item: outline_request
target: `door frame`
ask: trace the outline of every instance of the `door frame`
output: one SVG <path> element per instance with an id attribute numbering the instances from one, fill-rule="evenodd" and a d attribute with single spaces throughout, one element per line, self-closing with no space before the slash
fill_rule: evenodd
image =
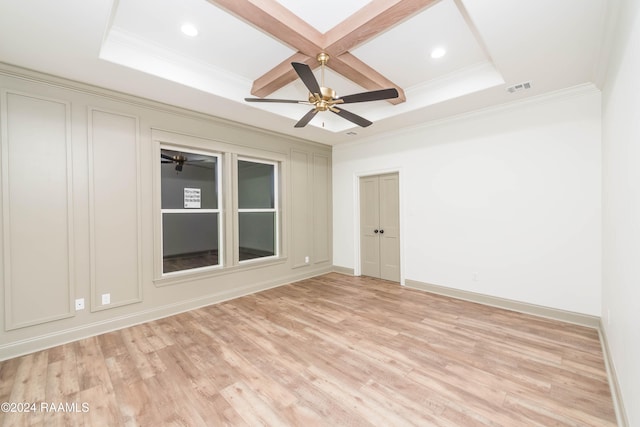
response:
<path id="1" fill-rule="evenodd" d="M 360 233 L 360 178 L 380 175 L 398 173 L 398 180 L 399 202 L 398 204 L 400 225 L 399 223 L 400 253 L 400 285 L 405 286 L 405 280 L 404 256 L 405 237 L 404 228 L 405 220 L 403 175 L 402 168 L 390 168 L 355 172 L 353 176 L 354 200 L 353 220 L 354 228 L 354 276 L 361 276 L 361 256 Z"/>

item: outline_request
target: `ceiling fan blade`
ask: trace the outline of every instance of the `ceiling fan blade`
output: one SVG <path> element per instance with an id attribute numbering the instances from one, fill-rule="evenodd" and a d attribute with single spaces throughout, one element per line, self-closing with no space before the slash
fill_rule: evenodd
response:
<path id="1" fill-rule="evenodd" d="M 211 167 L 204 165 L 206 164 L 201 164 L 185 163 L 185 166 L 187 166 L 200 168 L 212 170 L 214 169 L 213 163 L 212 165 Z"/>
<path id="2" fill-rule="evenodd" d="M 173 157 L 166 154 L 161 153 L 161 158 L 168 160 L 171 162 L 174 162 L 175 161 Z"/>
<path id="3" fill-rule="evenodd" d="M 296 123 L 294 127 L 299 128 L 306 126 L 313 118 L 317 113 L 317 110 L 314 108 L 307 113 Z"/>
<path id="4" fill-rule="evenodd" d="M 307 88 L 312 94 L 321 94 L 320 87 L 311 69 L 307 64 L 295 62 L 292 62 L 291 64 L 296 72 Z"/>
<path id="5" fill-rule="evenodd" d="M 349 121 L 358 125 L 362 127 L 366 127 L 371 126 L 372 122 L 362 117 L 348 111 L 334 107 L 329 110 L 335 113 Z"/>
<path id="6" fill-rule="evenodd" d="M 280 99 L 258 98 L 245 98 L 243 99 L 247 102 L 255 102 L 276 103 L 303 103 L 308 104 L 308 101 L 290 100 L 284 99 Z"/>
<path id="7" fill-rule="evenodd" d="M 364 102 L 381 100 L 397 98 L 399 95 L 397 89 L 393 88 L 385 89 L 372 91 L 349 95 L 337 99 L 342 99 L 342 104 L 351 103 Z"/>

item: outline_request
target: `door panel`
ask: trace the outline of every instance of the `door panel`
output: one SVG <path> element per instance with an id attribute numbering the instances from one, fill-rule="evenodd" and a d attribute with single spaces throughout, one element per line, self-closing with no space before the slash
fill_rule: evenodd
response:
<path id="1" fill-rule="evenodd" d="M 399 233 L 399 197 L 398 174 L 392 174 L 390 175 L 384 175 L 379 177 L 380 197 L 380 228 L 383 232 L 380 236 L 380 277 L 384 279 L 399 282 L 400 278 Z"/>
<path id="2" fill-rule="evenodd" d="M 360 208 L 361 264 L 361 273 L 365 275 L 400 282 L 399 223 L 399 197 L 398 174 L 387 174 L 376 176 L 364 177 L 360 179 Z"/>
<path id="3" fill-rule="evenodd" d="M 361 264 L 362 274 L 374 277 L 380 277 L 380 251 L 378 234 L 373 231 L 378 230 L 379 218 L 379 183 L 377 178 L 366 177 L 360 179 L 360 208 Z"/>

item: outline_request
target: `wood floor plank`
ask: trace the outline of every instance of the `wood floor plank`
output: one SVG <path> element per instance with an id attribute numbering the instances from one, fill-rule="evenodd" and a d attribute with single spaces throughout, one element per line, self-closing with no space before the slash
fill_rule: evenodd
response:
<path id="1" fill-rule="evenodd" d="M 99 335 L 97 338 L 99 342 L 102 353 L 105 358 L 113 357 L 127 353 L 127 350 L 122 339 L 122 335 L 121 331 L 115 331 Z"/>
<path id="2" fill-rule="evenodd" d="M 383 280 L 332 273 L 244 297 L 12 359 L 0 363 L 0 399 L 11 402 L 87 403 L 89 411 L 40 412 L 36 414 L 0 413 L 0 426 L 250 426 L 259 425 L 282 426 L 506 426 L 614 426 L 616 421 L 599 336 L 597 330 L 409 289 Z"/>
<path id="3" fill-rule="evenodd" d="M 153 376 L 160 372 L 164 371 L 165 368 L 162 362 L 153 351 L 144 337 L 140 336 L 139 330 L 134 327 L 121 330 L 120 333 L 125 347 L 129 355 L 133 361 L 138 371 L 139 375 L 143 378 L 148 378 Z"/>
<path id="4" fill-rule="evenodd" d="M 416 425 L 448 426 L 453 425 L 440 417 L 445 408 L 444 404 L 430 400 L 421 400 L 417 397 L 422 393 L 413 394 L 409 396 L 397 393 L 394 389 L 371 380 L 361 388 L 362 393 L 394 411 L 396 414 L 400 414 Z"/>
<path id="5" fill-rule="evenodd" d="M 355 411 L 361 418 L 365 418 L 375 426 L 409 426 L 414 425 L 412 420 L 406 418 L 401 414 L 396 414 L 393 409 L 381 405 L 372 399 L 367 399 L 364 394 L 360 391 L 360 386 L 349 381 L 343 381 L 341 377 L 334 376 L 325 369 L 312 366 L 307 371 L 306 379 L 319 389 L 337 401 L 342 402 L 351 410 Z"/>
<path id="6" fill-rule="evenodd" d="M 77 415 L 82 415 L 84 420 L 84 425 L 89 426 L 109 426 L 118 427 L 123 425 L 120 409 L 111 383 L 109 382 L 108 386 L 101 384 L 81 390 L 77 395 L 80 402 L 88 404 L 88 410 Z"/>
<path id="7" fill-rule="evenodd" d="M 141 378 L 139 381 L 128 384 L 121 382 L 114 382 L 114 390 L 122 422 L 124 426 L 131 426 L 146 425 L 150 426 L 155 425 L 160 426 L 162 422 L 158 415 L 157 407 L 154 402 L 154 395 L 149 391 L 147 386 Z"/>
<path id="8" fill-rule="evenodd" d="M 112 391 L 112 386 L 105 360 L 102 354 L 97 336 L 74 342 L 77 365 L 78 379 L 80 391 L 102 387 L 110 392 Z"/>
<path id="9" fill-rule="evenodd" d="M 45 398 L 47 402 L 60 402 L 64 401 L 75 394 L 80 391 L 76 367 L 75 360 L 64 359 L 48 364 L 45 392 Z"/>
<path id="10" fill-rule="evenodd" d="M 260 395 L 253 390 L 241 380 L 221 390 L 221 394 L 249 425 L 254 426 L 262 425 L 273 426 L 286 426 L 285 421 L 262 399 Z"/>
<path id="11" fill-rule="evenodd" d="M 18 367 L 20 364 L 20 358 L 14 358 L 0 363 L 0 402 L 8 402 L 17 376 Z M 0 413 L 0 417 L 3 415 Z"/>

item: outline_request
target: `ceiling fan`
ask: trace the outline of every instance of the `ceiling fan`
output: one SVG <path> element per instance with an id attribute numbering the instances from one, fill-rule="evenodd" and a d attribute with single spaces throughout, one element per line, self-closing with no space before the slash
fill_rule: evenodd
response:
<path id="1" fill-rule="evenodd" d="M 250 102 L 293 103 L 309 105 L 314 107 L 296 123 L 294 127 L 300 128 L 306 126 L 318 112 L 328 110 L 362 127 L 366 127 L 372 124 L 372 122 L 360 116 L 343 109 L 336 107 L 336 104 L 343 104 L 383 100 L 395 98 L 399 97 L 397 89 L 393 88 L 372 91 L 349 95 L 341 97 L 336 97 L 336 92 L 332 89 L 324 86 L 324 68 L 329 59 L 329 55 L 325 53 L 319 53 L 317 59 L 321 65 L 321 85 L 319 85 L 311 69 L 308 65 L 303 63 L 293 62 L 291 64 L 298 75 L 309 91 L 308 101 L 261 98 L 245 98 L 245 101 Z"/>
<path id="2" fill-rule="evenodd" d="M 177 172 L 181 172 L 185 164 L 189 166 L 193 166 L 210 169 L 210 168 L 204 165 L 194 164 L 194 162 L 207 162 L 203 159 L 199 159 L 193 160 L 188 158 L 181 153 L 171 155 L 166 153 L 174 153 L 167 150 L 161 150 L 161 163 L 175 163 L 175 169 Z"/>

